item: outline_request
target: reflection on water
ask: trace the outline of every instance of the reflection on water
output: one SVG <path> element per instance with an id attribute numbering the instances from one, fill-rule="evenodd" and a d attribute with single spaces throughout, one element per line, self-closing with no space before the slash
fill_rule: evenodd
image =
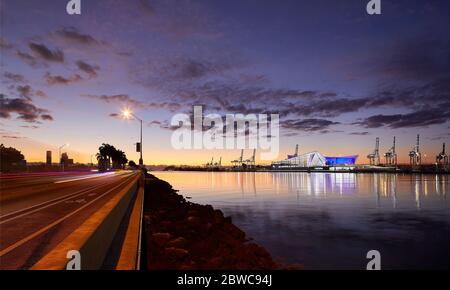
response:
<path id="1" fill-rule="evenodd" d="M 343 173 L 259 172 L 154 172 L 155 175 L 169 182 L 184 195 L 192 197 L 193 202 L 212 205 L 223 210 L 226 215 L 232 216 L 234 222 L 259 243 L 265 246 L 275 258 L 285 262 L 303 263 L 307 269 L 344 269 L 349 268 L 364 269 L 367 262 L 365 255 L 370 249 L 376 249 L 381 252 L 383 268 L 450 268 L 450 204 L 447 200 L 450 180 L 448 175 L 363 174 Z"/>

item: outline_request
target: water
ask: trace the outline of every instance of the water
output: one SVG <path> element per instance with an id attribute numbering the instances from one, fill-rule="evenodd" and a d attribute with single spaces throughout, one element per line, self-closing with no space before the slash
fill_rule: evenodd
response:
<path id="1" fill-rule="evenodd" d="M 450 268 L 450 175 L 355 174 L 351 173 L 247 172 L 152 172 L 158 177 L 170 183 L 185 196 L 192 197 L 191 201 L 203 204 L 210 204 L 232 217 L 233 222 L 240 227 L 258 243 L 266 247 L 275 259 L 283 262 L 303 264 L 306 269 L 365 269 L 368 261 L 365 254 L 373 248 L 381 253 L 381 265 L 383 269 L 411 269 Z"/>

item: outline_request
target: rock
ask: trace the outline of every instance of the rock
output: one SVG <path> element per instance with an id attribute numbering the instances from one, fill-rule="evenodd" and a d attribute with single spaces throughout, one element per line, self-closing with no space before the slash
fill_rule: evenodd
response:
<path id="1" fill-rule="evenodd" d="M 164 249 L 164 253 L 167 257 L 168 258 L 174 260 L 180 260 L 187 256 L 189 252 L 186 250 L 180 248 L 170 247 L 169 247 Z"/>
<path id="2" fill-rule="evenodd" d="M 146 182 L 144 212 L 145 230 L 148 236 L 147 249 L 147 261 L 148 269 L 253 269 L 296 268 L 291 266 L 276 264 L 265 249 L 250 241 L 241 229 L 232 224 L 231 218 L 225 218 L 223 212 L 208 205 L 201 205 L 188 202 L 167 183 L 155 177 Z"/>
<path id="3" fill-rule="evenodd" d="M 187 244 L 187 240 L 183 237 L 180 237 L 173 239 L 169 241 L 166 245 L 167 247 L 184 248 L 186 245 Z"/>
<path id="4" fill-rule="evenodd" d="M 151 238 L 157 245 L 162 246 L 163 246 L 170 240 L 171 236 L 169 233 L 155 233 L 153 234 L 152 234 Z"/>
<path id="5" fill-rule="evenodd" d="M 199 225 L 200 223 L 200 218 L 199 218 L 195 216 L 189 216 L 187 219 L 188 223 L 195 226 L 195 225 Z"/>

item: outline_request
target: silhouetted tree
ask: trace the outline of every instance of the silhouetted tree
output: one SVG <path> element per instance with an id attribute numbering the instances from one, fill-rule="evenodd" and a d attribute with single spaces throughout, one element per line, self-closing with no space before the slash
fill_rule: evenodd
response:
<path id="1" fill-rule="evenodd" d="M 102 170 L 106 170 L 110 168 L 110 167 L 112 163 L 112 168 L 116 169 L 123 168 L 128 161 L 128 160 L 125 153 L 121 150 L 116 149 L 115 147 L 109 144 L 103 143 L 99 148 L 99 153 L 97 153 L 97 159 L 99 162 L 99 169 Z"/>
<path id="2" fill-rule="evenodd" d="M 128 160 L 124 152 L 120 150 L 116 150 L 113 156 L 114 164 L 115 162 L 116 166 L 120 166 L 120 168 L 124 169 L 126 164 L 128 161 Z"/>
<path id="3" fill-rule="evenodd" d="M 137 168 L 138 166 L 137 165 L 134 161 L 130 160 L 128 163 L 128 166 L 133 168 Z"/>
<path id="4" fill-rule="evenodd" d="M 23 169 L 25 161 L 24 159 L 24 155 L 18 150 L 12 147 L 5 147 L 2 143 L 0 146 L 0 156 L 1 166 L 0 171 L 4 172 L 9 171 L 15 169 Z"/>

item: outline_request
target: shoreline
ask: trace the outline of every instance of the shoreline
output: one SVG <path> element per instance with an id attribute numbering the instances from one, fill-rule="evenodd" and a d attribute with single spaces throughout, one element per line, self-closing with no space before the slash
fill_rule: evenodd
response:
<path id="1" fill-rule="evenodd" d="M 257 244 L 247 237 L 246 233 L 232 223 L 231 217 L 225 217 L 221 210 L 215 209 L 210 205 L 202 205 L 188 201 L 181 195 L 167 182 L 158 178 L 146 172 L 145 181 L 145 188 L 143 232 L 145 243 L 145 262 L 148 270 L 164 269 L 191 270 L 263 270 L 286 269 L 301 269 L 302 265 L 287 265 L 274 261 L 269 252 L 263 247 Z"/>
<path id="2" fill-rule="evenodd" d="M 166 170 L 148 170 L 151 172 L 214 172 L 229 172 L 231 173 L 236 172 L 240 172 L 271 173 L 290 172 L 313 173 L 342 173 L 365 174 L 369 173 L 372 174 L 402 174 L 409 175 L 416 174 L 449 175 L 450 171 L 419 171 L 397 170 L 399 171 L 391 170 L 320 170 L 294 169 L 288 169 L 266 170 L 231 170 L 223 169 L 215 170 L 199 168 L 188 168 L 190 169 L 178 168 L 180 169 Z"/>

